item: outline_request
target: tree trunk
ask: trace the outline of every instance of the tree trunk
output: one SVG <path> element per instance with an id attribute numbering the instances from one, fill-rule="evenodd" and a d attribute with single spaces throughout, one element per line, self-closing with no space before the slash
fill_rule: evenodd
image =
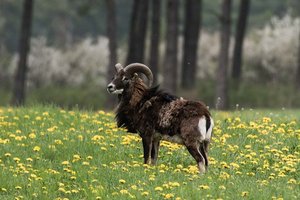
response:
<path id="1" fill-rule="evenodd" d="M 178 49 L 178 15 L 179 1 L 177 0 L 168 0 L 167 3 L 167 14 L 166 41 L 166 45 L 163 75 L 164 79 L 164 88 L 165 88 L 171 92 L 175 93 L 177 88 L 177 67 L 178 63 L 177 59 Z"/>
<path id="2" fill-rule="evenodd" d="M 300 33 L 299 31 L 299 35 L 298 48 L 298 67 L 296 77 L 296 86 L 300 91 Z"/>
<path id="3" fill-rule="evenodd" d="M 185 17 L 184 40 L 184 51 L 182 65 L 182 80 L 181 84 L 183 89 L 191 89 L 195 87 L 196 78 L 197 70 L 197 51 L 199 36 L 201 25 L 201 8 L 202 0 L 185 0 Z"/>
<path id="4" fill-rule="evenodd" d="M 157 79 L 158 75 L 159 55 L 159 48 L 160 28 L 160 11 L 161 9 L 160 0 L 152 0 L 152 14 L 151 27 L 152 25 L 151 34 L 150 59 L 149 64 L 153 73 L 154 78 L 153 82 L 155 86 L 158 82 Z"/>
<path id="5" fill-rule="evenodd" d="M 222 8 L 222 14 L 220 20 L 221 20 L 220 41 L 221 43 L 219 55 L 219 65 L 218 65 L 216 81 L 217 82 L 216 91 L 216 98 L 217 96 L 216 105 L 217 109 L 222 109 L 220 110 L 228 109 L 229 102 L 228 101 L 228 78 L 227 76 L 229 55 L 230 33 L 230 27 L 231 21 L 230 17 L 231 9 L 231 0 L 223 0 L 221 10 Z"/>
<path id="6" fill-rule="evenodd" d="M 241 0 L 240 3 L 239 15 L 237 24 L 236 29 L 235 38 L 235 42 L 233 56 L 232 76 L 232 78 L 236 81 L 235 84 L 239 85 L 240 80 L 242 72 L 242 65 L 243 49 L 243 45 L 247 23 L 248 13 L 249 15 L 250 0 Z"/>
<path id="7" fill-rule="evenodd" d="M 23 105 L 25 101 L 25 90 L 26 84 L 27 62 L 28 54 L 30 51 L 30 43 L 31 27 L 32 23 L 33 5 L 34 4 L 33 0 L 24 0 L 23 6 L 23 10 L 21 28 L 20 38 L 19 45 L 19 57 L 18 66 L 16 71 L 13 89 L 12 99 L 11 101 L 12 105 Z"/>
<path id="8" fill-rule="evenodd" d="M 107 16 L 106 20 L 107 26 L 107 36 L 109 40 L 109 63 L 107 67 L 107 82 L 108 84 L 111 80 L 115 72 L 115 68 L 114 67 L 117 62 L 117 48 L 116 29 L 117 25 L 116 18 L 115 4 L 115 0 L 106 0 Z M 112 109 L 117 102 L 115 96 L 107 93 L 107 95 L 106 108 L 111 109 Z"/>
<path id="9" fill-rule="evenodd" d="M 131 23 L 129 39 L 129 43 L 127 59 L 126 63 L 129 64 L 135 62 L 139 62 L 143 63 L 144 61 L 144 57 L 145 43 L 147 28 L 148 10 L 149 0 L 134 0 L 131 18 Z"/>

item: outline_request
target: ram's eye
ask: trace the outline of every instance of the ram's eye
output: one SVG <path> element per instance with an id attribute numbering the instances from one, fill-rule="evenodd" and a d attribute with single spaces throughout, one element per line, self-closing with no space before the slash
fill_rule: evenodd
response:
<path id="1" fill-rule="evenodd" d="M 128 81 L 128 78 L 124 76 L 122 79 L 122 81 Z"/>

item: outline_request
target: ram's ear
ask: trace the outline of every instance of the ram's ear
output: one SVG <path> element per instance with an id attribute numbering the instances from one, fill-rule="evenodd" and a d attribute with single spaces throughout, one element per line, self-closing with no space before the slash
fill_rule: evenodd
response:
<path id="1" fill-rule="evenodd" d="M 138 74 L 136 73 L 134 73 L 133 76 L 134 79 L 139 78 Z"/>

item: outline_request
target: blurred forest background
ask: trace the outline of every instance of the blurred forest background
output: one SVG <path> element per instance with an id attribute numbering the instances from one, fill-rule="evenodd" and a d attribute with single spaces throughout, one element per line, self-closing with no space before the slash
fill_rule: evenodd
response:
<path id="1" fill-rule="evenodd" d="M 124 65 L 133 62 L 140 62 L 149 65 L 155 75 L 155 84 L 160 84 L 162 88 L 188 98 L 201 100 L 211 107 L 216 109 L 269 108 L 287 108 L 300 107 L 300 0 L 294 0 L 160 0 L 54 0 L 48 1 L 44 0 L 0 0 L 0 106 L 47 103 L 68 107 L 76 106 L 89 109 L 111 109 L 115 101 L 107 95 L 106 86 L 115 71 L 113 67 L 118 61 Z"/>

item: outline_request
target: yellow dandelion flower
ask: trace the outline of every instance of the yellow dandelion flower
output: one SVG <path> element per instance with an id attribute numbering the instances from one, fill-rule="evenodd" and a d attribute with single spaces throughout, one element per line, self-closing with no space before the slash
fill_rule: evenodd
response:
<path id="1" fill-rule="evenodd" d="M 226 172 L 221 172 L 219 177 L 222 179 L 226 179 L 230 178 L 230 175 Z"/>
<path id="2" fill-rule="evenodd" d="M 174 198 L 174 194 L 170 193 L 164 195 L 164 199 L 169 199 Z"/>
<path id="3" fill-rule="evenodd" d="M 10 157 L 11 155 L 11 153 L 5 153 L 4 156 L 6 157 Z"/>
<path id="4" fill-rule="evenodd" d="M 143 196 L 148 196 L 149 194 L 149 192 L 145 191 L 140 194 Z"/>
<path id="5" fill-rule="evenodd" d="M 62 145 L 64 143 L 62 141 L 58 139 L 59 140 L 54 140 L 54 143 L 58 145 Z"/>
<path id="6" fill-rule="evenodd" d="M 80 160 L 81 159 L 80 155 L 76 154 L 74 156 L 73 154 L 73 159 L 76 160 Z"/>
<path id="7" fill-rule="evenodd" d="M 243 191 L 241 194 L 242 197 L 245 197 L 249 195 L 249 192 L 247 191 Z"/>
<path id="8" fill-rule="evenodd" d="M 49 113 L 47 112 L 43 112 L 42 115 L 45 116 L 49 116 Z"/>
<path id="9" fill-rule="evenodd" d="M 133 190 L 137 190 L 138 187 L 136 185 L 132 185 L 131 187 Z"/>
<path id="10" fill-rule="evenodd" d="M 78 135 L 77 137 L 79 141 L 83 141 L 83 136 L 82 135 Z"/>
<path id="11" fill-rule="evenodd" d="M 119 182 L 121 184 L 125 184 L 127 182 L 123 179 L 120 179 Z"/>
<path id="12" fill-rule="evenodd" d="M 36 138 L 36 134 L 34 133 L 30 133 L 29 136 L 29 138 L 34 139 Z"/>
<path id="13" fill-rule="evenodd" d="M 222 185 L 218 187 L 220 188 L 218 189 L 226 190 L 226 187 L 224 185 Z"/>
<path id="14" fill-rule="evenodd" d="M 157 187 L 156 186 L 155 191 L 163 191 L 163 188 L 161 187 Z"/>
<path id="15" fill-rule="evenodd" d="M 104 147 L 99 148 L 103 151 L 107 151 L 107 149 L 108 148 Z"/>
<path id="16" fill-rule="evenodd" d="M 179 187 L 181 185 L 177 182 L 169 182 L 169 185 L 172 187 Z"/>
<path id="17" fill-rule="evenodd" d="M 263 123 L 268 123 L 272 121 L 271 118 L 267 117 L 263 117 Z"/>
<path id="18" fill-rule="evenodd" d="M 35 146 L 33 149 L 34 152 L 39 152 L 41 148 L 39 146 Z"/>
<path id="19" fill-rule="evenodd" d="M 87 156 L 88 161 L 89 160 L 92 160 L 94 158 L 91 156 Z"/>
<path id="20" fill-rule="evenodd" d="M 234 169 L 238 169 L 240 166 L 236 163 L 232 162 L 234 163 L 230 163 L 230 166 L 234 168 Z"/>
<path id="21" fill-rule="evenodd" d="M 207 185 L 200 185 L 199 188 L 204 190 L 208 190 L 210 187 Z"/>
<path id="22" fill-rule="evenodd" d="M 66 192 L 65 188 L 61 187 L 57 190 L 60 192 L 66 193 L 64 192 Z"/>
<path id="23" fill-rule="evenodd" d="M 70 164 L 69 161 L 64 161 L 60 164 L 65 165 L 69 165 Z"/>
<path id="24" fill-rule="evenodd" d="M 83 164 L 82 165 L 86 166 L 90 165 L 90 163 L 85 161 L 81 163 Z"/>
<path id="25" fill-rule="evenodd" d="M 298 182 L 296 180 L 292 178 L 293 179 L 289 179 L 287 183 L 292 184 L 296 184 Z"/>
<path id="26" fill-rule="evenodd" d="M 123 189 L 119 191 L 121 192 L 119 193 L 124 194 L 128 194 L 129 193 L 128 190 Z"/>

